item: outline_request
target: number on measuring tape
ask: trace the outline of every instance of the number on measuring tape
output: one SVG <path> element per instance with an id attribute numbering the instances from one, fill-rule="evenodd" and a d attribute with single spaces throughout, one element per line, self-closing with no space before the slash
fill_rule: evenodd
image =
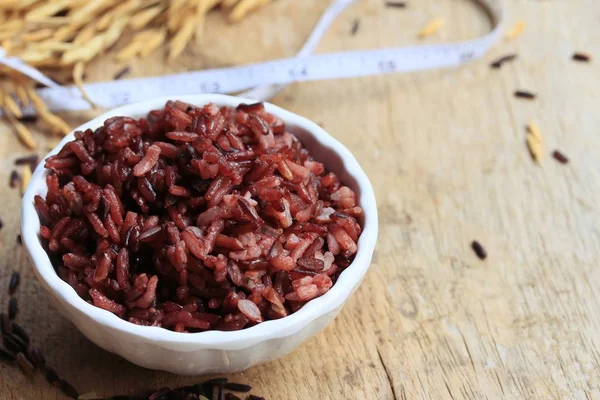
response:
<path id="1" fill-rule="evenodd" d="M 392 60 L 383 60 L 378 62 L 378 67 L 380 72 L 383 73 L 393 73 L 397 71 L 398 69 L 396 62 Z"/>

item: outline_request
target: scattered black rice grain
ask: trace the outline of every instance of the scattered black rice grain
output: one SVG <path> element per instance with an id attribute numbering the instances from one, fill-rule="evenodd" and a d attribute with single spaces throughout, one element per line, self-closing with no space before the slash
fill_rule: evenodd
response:
<path id="1" fill-rule="evenodd" d="M 29 336 L 23 328 L 19 325 L 15 323 L 13 323 L 12 328 L 13 334 L 20 338 L 27 346 L 29 346 L 30 340 Z"/>
<path id="2" fill-rule="evenodd" d="M 52 367 L 46 366 L 45 371 L 45 377 L 47 381 L 48 382 L 54 386 L 59 387 L 61 386 L 61 381 L 56 372 Z"/>
<path id="3" fill-rule="evenodd" d="M 16 241 L 18 245 L 22 245 L 22 238 L 21 234 L 18 234 L 16 240 Z"/>
<path id="4" fill-rule="evenodd" d="M 13 298 L 10 299 L 8 307 L 8 318 L 11 320 L 13 320 L 16 316 L 18 312 L 18 308 L 17 299 L 13 297 Z"/>
<path id="5" fill-rule="evenodd" d="M 15 354 L 20 352 L 27 351 L 25 350 L 27 349 L 23 348 L 22 343 L 14 339 L 13 335 L 9 335 L 5 335 L 3 338 L 3 342 L 5 349 Z"/>
<path id="6" fill-rule="evenodd" d="M 28 353 L 28 357 L 36 367 L 40 368 L 44 368 L 45 366 L 45 358 L 41 352 L 37 347 L 33 347 L 35 348 L 30 349 Z"/>
<path id="7" fill-rule="evenodd" d="M 12 333 L 11 335 L 7 335 L 3 336 L 3 344 L 5 349 L 12 353 L 16 354 L 27 350 L 22 347 L 22 343 L 18 341 L 13 338 Z"/>
<path id="8" fill-rule="evenodd" d="M 520 90 L 518 90 L 514 92 L 515 97 L 519 98 L 528 99 L 532 100 L 536 98 L 536 94 L 526 91 Z"/>
<path id="9" fill-rule="evenodd" d="M 230 383 L 226 383 L 224 386 L 225 389 L 232 390 L 238 392 L 248 392 L 253 388 L 249 385 L 231 382 Z"/>
<path id="10" fill-rule="evenodd" d="M 221 385 L 223 385 L 227 383 L 228 381 L 228 379 L 223 377 L 224 378 L 215 378 L 207 381 L 203 383 L 204 386 Z"/>
<path id="11" fill-rule="evenodd" d="M 568 164 L 569 160 L 569 158 L 559 151 L 557 150 L 555 150 L 552 154 L 553 158 L 562 164 Z"/>
<path id="12" fill-rule="evenodd" d="M 387 1 L 385 4 L 386 7 L 391 8 L 406 8 L 406 2 L 402 1 Z"/>
<path id="13" fill-rule="evenodd" d="M 36 123 L 38 120 L 38 116 L 35 114 L 30 114 L 28 115 L 24 115 L 20 118 L 18 120 L 23 123 Z"/>
<path id="14" fill-rule="evenodd" d="M 7 350 L 0 348 L 0 362 L 12 362 L 16 360 L 16 356 L 11 352 Z"/>
<path id="15" fill-rule="evenodd" d="M 16 357 L 16 360 L 19 367 L 23 373 L 27 376 L 31 376 L 35 370 L 35 366 L 28 359 L 23 352 L 19 352 Z"/>
<path id="16" fill-rule="evenodd" d="M 351 35 L 356 35 L 360 28 L 360 21 L 358 18 L 353 21 L 353 22 L 351 30 Z"/>
<path id="17" fill-rule="evenodd" d="M 20 282 L 20 276 L 19 272 L 15 271 L 14 271 L 11 276 L 11 277 L 9 281 L 9 287 L 8 289 L 9 295 L 13 295 L 18 287 Z"/>
<path id="18" fill-rule="evenodd" d="M 2 229 L 4 225 L 4 223 L 2 219 L 0 219 L 0 229 Z"/>
<path id="19" fill-rule="evenodd" d="M 582 53 L 578 52 L 573 54 L 572 58 L 574 61 L 585 62 L 590 62 L 591 60 L 591 56 L 585 53 Z"/>
<path id="20" fill-rule="evenodd" d="M 231 393 L 227 393 L 226 395 L 225 393 L 225 400 L 241 400 L 241 398 Z"/>
<path id="21" fill-rule="evenodd" d="M 19 352 L 26 352 L 28 348 L 28 343 L 19 336 L 13 332 L 13 333 L 7 336 L 5 336 L 5 339 L 9 342 L 11 346 L 15 346 L 15 350 L 16 349 L 18 348 Z"/>
<path id="22" fill-rule="evenodd" d="M 67 396 L 71 398 L 76 399 L 80 396 L 79 395 L 77 391 L 71 384 L 64 380 L 60 380 L 60 388 L 63 393 Z"/>
<path id="23" fill-rule="evenodd" d="M 8 317 L 8 315 L 4 313 L 0 313 L 0 333 L 3 335 L 7 335 L 12 333 L 12 328 L 13 324 Z"/>
<path id="24" fill-rule="evenodd" d="M 499 69 L 504 63 L 512 61 L 516 59 L 517 58 L 517 54 L 510 54 L 503 56 L 498 59 L 490 64 L 491 67 L 495 69 Z"/>
<path id="25" fill-rule="evenodd" d="M 12 188 L 14 188 L 18 187 L 21 179 L 20 176 L 16 170 L 12 170 L 10 176 L 9 182 L 9 186 Z"/>
<path id="26" fill-rule="evenodd" d="M 115 74 L 113 78 L 114 80 L 118 80 L 122 78 L 130 72 L 130 67 L 128 66 L 126 66 L 120 70 Z"/>
<path id="27" fill-rule="evenodd" d="M 32 155 L 21 157 L 16 159 L 15 161 L 15 165 L 27 165 L 31 166 L 32 172 L 36 168 L 39 162 L 39 158 L 37 154 L 32 154 Z"/>
<path id="28" fill-rule="evenodd" d="M 472 249 L 481 260 L 485 260 L 487 257 L 487 252 L 483 246 L 477 241 L 476 240 L 471 243 L 471 245 Z"/>

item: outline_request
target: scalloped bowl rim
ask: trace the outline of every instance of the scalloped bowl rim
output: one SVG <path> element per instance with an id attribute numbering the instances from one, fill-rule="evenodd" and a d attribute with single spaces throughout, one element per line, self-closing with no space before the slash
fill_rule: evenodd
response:
<path id="1" fill-rule="evenodd" d="M 358 242 L 358 250 L 354 260 L 343 272 L 337 281 L 326 294 L 310 301 L 299 310 L 281 319 L 267 321 L 248 328 L 236 331 L 210 331 L 194 333 L 179 333 L 160 327 L 141 326 L 126 321 L 107 311 L 92 305 L 80 298 L 72 287 L 58 276 L 41 244 L 36 227 L 41 224 L 33 203 L 34 196 L 46 187 L 44 161 L 40 162 L 33 175 L 23 199 L 21 227 L 23 242 L 30 255 L 39 276 L 61 300 L 80 310 L 99 323 L 122 333 L 135 336 L 144 341 L 151 341 L 166 346 L 184 344 L 196 345 L 190 351 L 200 348 L 231 350 L 245 348 L 266 340 L 289 336 L 299 331 L 321 316 L 343 305 L 349 296 L 361 281 L 369 268 L 378 233 L 378 219 L 375 197 L 372 186 L 358 162 L 347 148 L 312 121 L 272 104 L 265 102 L 266 110 L 281 118 L 287 123 L 292 123 L 306 130 L 322 146 L 327 147 L 337 153 L 343 162 L 343 167 L 355 180 L 360 189 L 360 204 L 364 212 L 364 227 Z M 74 140 L 74 131 L 97 128 L 108 118 L 114 116 L 127 116 L 145 114 L 150 110 L 163 107 L 167 100 L 177 99 L 195 105 L 202 105 L 212 101 L 218 105 L 236 106 L 240 103 L 250 103 L 254 100 L 232 96 L 213 94 L 168 96 L 127 105 L 113 109 L 76 128 L 43 158 L 56 154 L 68 141 Z"/>

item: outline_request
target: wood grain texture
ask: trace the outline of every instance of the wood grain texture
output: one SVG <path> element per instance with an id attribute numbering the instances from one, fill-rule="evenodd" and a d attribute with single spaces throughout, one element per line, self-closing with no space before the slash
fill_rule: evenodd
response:
<path id="1" fill-rule="evenodd" d="M 600 399 L 600 267 L 600 218 L 597 205 L 600 194 L 600 115 L 599 111 L 600 5 L 596 0 L 506 0 L 510 24 L 522 19 L 528 24 L 519 40 L 499 44 L 485 60 L 449 70 L 291 85 L 272 102 L 317 121 L 353 151 L 374 184 L 380 212 L 380 237 L 372 267 L 365 281 L 332 325 L 286 358 L 231 376 L 233 380 L 250 383 L 267 399 L 590 399 Z M 92 345 L 47 303 L 22 249 L 14 243 L 18 232 L 19 194 L 6 186 L 14 158 L 27 153 L 6 126 L 0 127 L 0 216 L 6 224 L 0 233 L 0 287 L 6 287 L 12 269 L 22 271 L 20 323 L 35 332 L 33 342 L 44 350 L 50 363 L 81 391 L 107 395 L 136 392 L 141 388 L 184 385 L 199 380 L 141 369 Z M 231 65 L 292 55 L 301 45 L 328 2 L 282 0 L 235 26 L 227 26 L 218 14 L 209 17 L 202 45 L 188 51 L 175 65 L 165 65 L 163 52 L 144 62 L 129 62 L 134 77 L 189 69 Z M 412 0 L 406 9 L 384 8 L 382 0 L 364 0 L 341 16 L 318 49 L 322 51 L 415 44 L 417 31 L 433 17 L 444 17 L 446 26 L 424 42 L 431 43 L 475 37 L 490 28 L 483 14 L 467 0 Z M 31 382 L 13 368 L 0 365 L 0 400 L 64 399 L 38 376 Z M 540 167 L 532 162 L 525 144 L 525 124 L 534 119 L 544 135 L 547 154 Z M 108 80 L 124 66 L 108 60 L 90 66 L 89 80 Z M 496 71 L 489 68 L 491 60 L 511 52 L 519 53 L 518 59 Z M 490 253 L 486 261 L 479 260 L 468 246 L 477 238 Z M 569 58 L 577 50 L 597 56 L 591 64 L 575 63 Z M 539 95 L 535 102 L 513 98 L 514 89 L 531 90 Z M 557 163 L 549 155 L 557 147 L 572 160 L 567 166 Z M 86 114 L 67 117 L 74 125 L 87 119 Z M 354 19 L 361 19 L 359 32 L 350 35 Z M 5 291 L 0 289 L 0 304 L 8 304 Z"/>

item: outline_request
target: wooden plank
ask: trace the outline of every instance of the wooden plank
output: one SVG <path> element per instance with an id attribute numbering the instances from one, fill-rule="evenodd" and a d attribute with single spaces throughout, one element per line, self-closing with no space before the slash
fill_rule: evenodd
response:
<path id="1" fill-rule="evenodd" d="M 319 122 L 353 151 L 371 179 L 379 202 L 381 233 L 372 268 L 363 284 L 331 326 L 284 359 L 231 376 L 232 380 L 250 383 L 266 399 L 341 399 L 600 398 L 599 349 L 600 236 L 597 200 L 600 195 L 600 155 L 597 60 L 588 65 L 570 61 L 571 54 L 578 50 L 599 56 L 600 6 L 590 0 L 544 1 L 507 0 L 511 24 L 523 18 L 528 25 L 519 40 L 501 43 L 486 60 L 452 70 L 292 85 L 273 102 Z M 199 380 L 140 369 L 92 345 L 45 301 L 21 248 L 14 243 L 18 231 L 19 195 L 5 187 L 15 156 L 27 153 L 4 125 L 0 137 L 0 196 L 4 203 L 0 213 L 5 225 L 0 234 L 0 288 L 7 284 L 11 269 L 23 271 L 20 324 L 35 329 L 34 341 L 60 373 L 83 392 L 94 391 L 100 395 L 136 392 L 143 388 L 182 385 Z M 236 26 L 225 26 L 219 14 L 210 16 L 201 48 L 191 49 L 174 65 L 164 65 L 162 52 L 145 62 L 131 62 L 132 75 L 142 76 L 187 69 L 228 65 L 291 55 L 298 50 L 326 3 L 281 1 Z M 446 26 L 426 42 L 451 41 L 483 34 L 488 26 L 482 14 L 467 1 L 411 1 L 406 9 L 386 9 L 381 0 L 365 0 L 340 17 L 319 48 L 324 51 L 415 43 L 418 30 L 433 17 L 444 17 Z M 0 399 L 63 399 L 39 377 L 31 382 L 13 368 L 0 366 Z M 532 119 L 540 126 L 548 152 L 541 166 L 534 165 L 526 149 L 524 126 Z M 109 80 L 123 65 L 106 60 L 92 66 L 87 73 L 91 80 Z M 517 61 L 491 71 L 488 62 L 511 51 L 520 54 Z M 468 245 L 476 238 L 490 251 L 488 261 L 478 260 Z M 548 153 L 558 147 L 573 160 L 566 166 L 553 161 Z M 531 90 L 540 96 L 533 102 L 516 99 L 511 94 L 517 89 Z M 360 17 L 360 30 L 351 37 L 352 22 Z M 83 122 L 87 116 L 70 116 L 70 123 Z M 6 294 L 0 289 L 0 304 L 7 304 Z"/>

